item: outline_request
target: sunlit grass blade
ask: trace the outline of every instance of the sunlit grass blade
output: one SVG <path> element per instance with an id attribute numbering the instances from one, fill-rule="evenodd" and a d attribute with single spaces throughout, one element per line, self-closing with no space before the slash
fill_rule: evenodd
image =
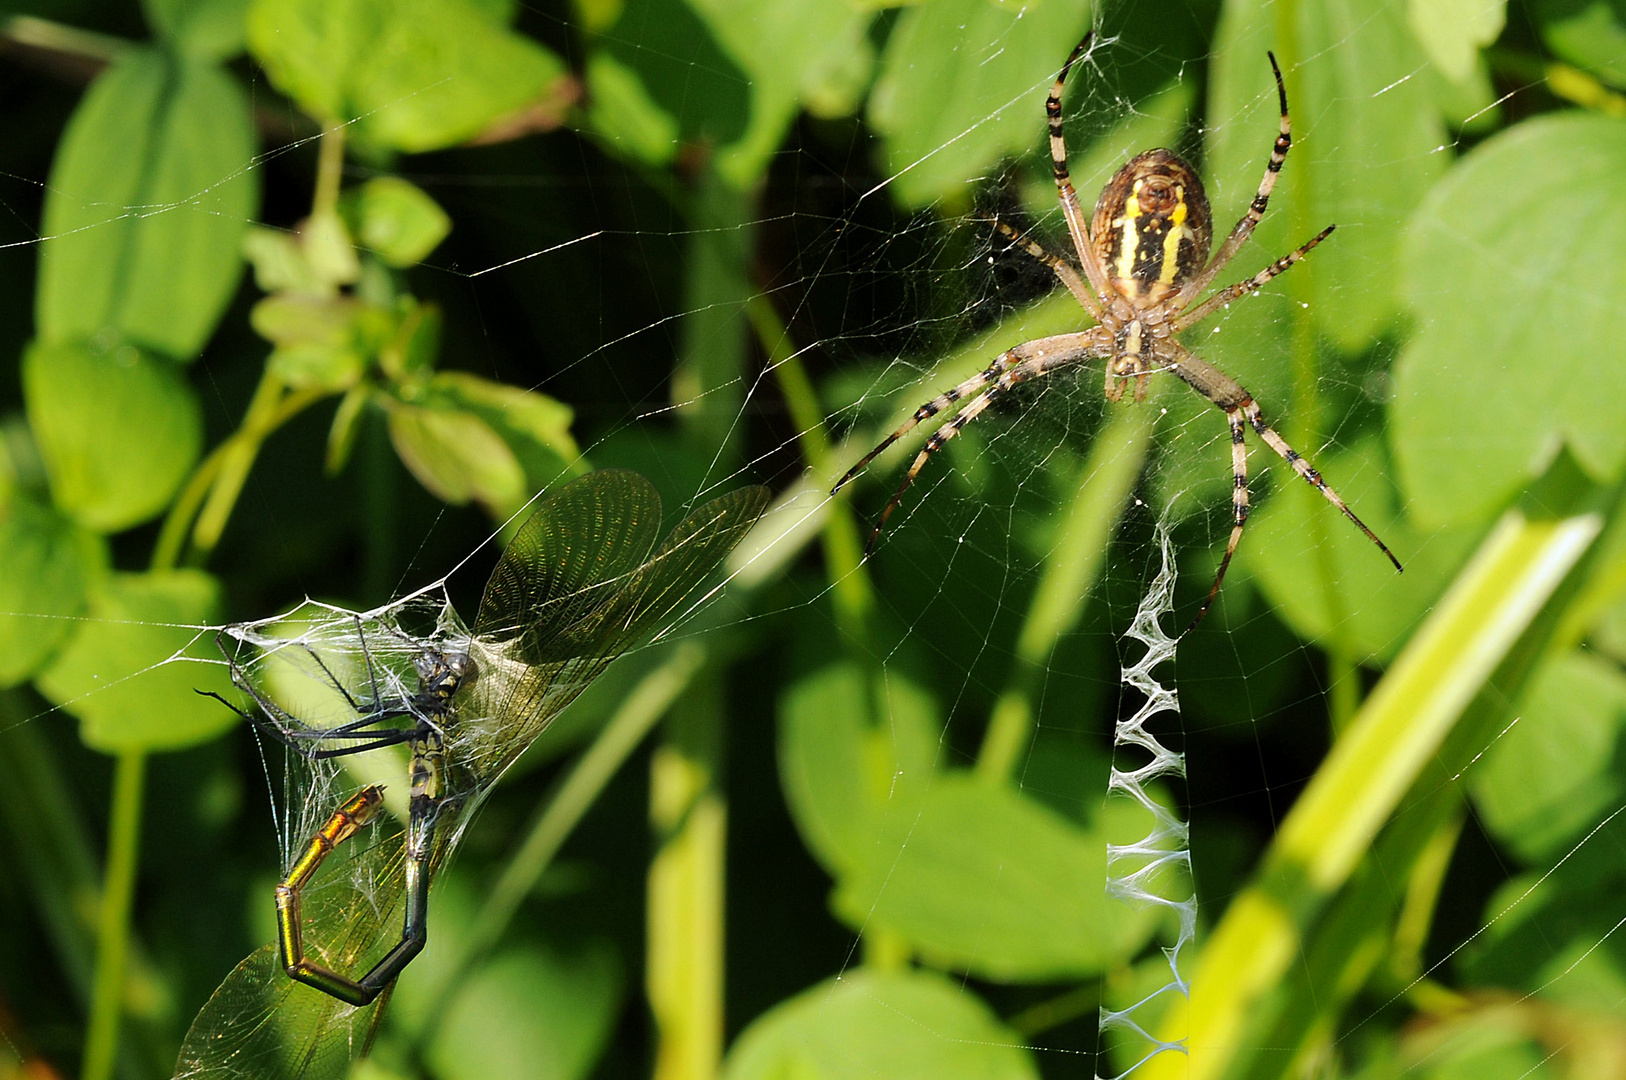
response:
<path id="1" fill-rule="evenodd" d="M 1304 936 L 1334 892 L 1344 885 L 1379 829 L 1449 735 L 1471 701 L 1598 535 L 1603 520 L 1595 514 L 1535 522 L 1511 510 L 1489 537 L 1364 705 L 1282 824 L 1254 884 L 1234 900 L 1204 948 L 1193 980 L 1193 1000 L 1166 1020 L 1162 1030 L 1187 1034 L 1190 1064 L 1166 1054 L 1148 1064 L 1144 1080 L 1184 1077 L 1200 1080 L 1226 1075 L 1242 1050 L 1243 1035 L 1258 1004 L 1280 982 L 1302 947 Z"/>

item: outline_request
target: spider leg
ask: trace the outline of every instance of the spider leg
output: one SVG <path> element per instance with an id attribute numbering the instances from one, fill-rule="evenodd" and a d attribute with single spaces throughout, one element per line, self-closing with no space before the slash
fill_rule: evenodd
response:
<path id="1" fill-rule="evenodd" d="M 1286 461 L 1305 480 L 1313 486 L 1331 503 L 1336 507 L 1384 553 L 1398 571 L 1404 571 L 1401 563 L 1393 553 L 1324 480 L 1319 473 L 1264 421 L 1257 405 L 1250 397 L 1241 404 L 1241 409 L 1261 439 Z"/>
<path id="2" fill-rule="evenodd" d="M 1264 214 L 1270 197 L 1291 145 L 1291 128 L 1285 86 L 1281 72 L 1273 53 L 1267 52 L 1277 85 L 1280 109 L 1280 125 L 1266 169 L 1255 196 L 1247 211 L 1215 253 L 1206 267 L 1182 288 L 1177 301 L 1180 306 L 1187 304 L 1199 294 L 1235 255 L 1251 235 Z"/>
<path id="3" fill-rule="evenodd" d="M 1071 182 L 1063 130 L 1062 99 L 1065 80 L 1072 66 L 1085 55 L 1093 36 L 1093 31 L 1083 37 L 1059 72 L 1045 103 L 1053 174 L 1063 212 L 1072 240 L 1089 283 L 1097 295 L 1103 298 L 1115 295 L 1108 282 L 1106 271 L 1097 258 L 1091 242 L 1084 212 L 1075 188 Z M 1085 303 L 1086 308 L 1099 319 L 1101 315 L 1100 304 Z"/>
<path id="4" fill-rule="evenodd" d="M 1233 467 L 1233 528 L 1215 578 L 1199 610 L 1182 635 L 1191 632 L 1203 620 L 1216 597 L 1242 536 L 1250 510 L 1243 410 L 1231 407 L 1226 412 L 1231 432 Z"/>
<path id="5" fill-rule="evenodd" d="M 977 393 L 996 381 L 1007 370 L 1027 361 L 1045 357 L 1050 354 L 1077 359 L 1084 359 L 1096 354 L 1098 334 L 1093 330 L 1080 333 L 1057 335 L 1020 344 L 1002 354 L 984 370 L 920 406 L 913 415 L 849 469 L 831 489 L 832 496 L 838 492 L 867 467 L 869 463 L 921 423 L 961 399 Z"/>
<path id="6" fill-rule="evenodd" d="M 900 484 L 881 513 L 866 545 L 865 556 L 872 553 L 887 520 L 931 457 L 1000 395 L 1018 383 L 1045 375 L 1060 367 L 1079 362 L 1099 354 L 1097 349 L 1073 349 L 1049 355 L 1043 353 L 1010 367 L 967 404 L 956 416 L 933 434 L 918 453 Z M 1093 336 L 1086 333 L 1061 337 L 1083 338 Z M 1041 339 L 1028 345 L 1043 344 L 1057 339 Z"/>
<path id="7" fill-rule="evenodd" d="M 1025 234 L 1021 233 L 1006 223 L 995 219 L 989 219 L 993 227 L 1031 257 L 1048 266 L 1079 302 L 1098 322 L 1104 317 L 1099 303 L 1071 264 L 1064 259 L 1049 252 Z"/>
<path id="8" fill-rule="evenodd" d="M 1257 291 L 1274 278 L 1289 269 L 1333 232 L 1336 226 L 1329 226 L 1294 251 L 1279 259 L 1251 278 L 1225 288 L 1174 321 L 1174 332 L 1178 333 L 1203 320 L 1217 310 L 1239 298 Z"/>

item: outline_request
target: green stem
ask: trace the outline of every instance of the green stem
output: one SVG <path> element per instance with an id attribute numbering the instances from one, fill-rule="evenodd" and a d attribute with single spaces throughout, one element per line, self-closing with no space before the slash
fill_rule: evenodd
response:
<path id="1" fill-rule="evenodd" d="M 986 781 L 1005 782 L 1029 745 L 1033 724 L 1033 689 L 1059 638 L 1077 626 L 1104 561 L 1114 532 L 1128 504 L 1149 447 L 1154 413 L 1149 409 L 1123 408 L 1098 433 L 1088 457 L 1080 465 L 1075 496 L 1058 520 L 1060 525 L 1016 644 L 1014 669 L 992 713 L 976 763 L 976 773 Z"/>
<path id="2" fill-rule="evenodd" d="M 768 357 L 799 439 L 806 464 L 821 485 L 833 482 L 831 444 L 815 389 L 781 319 L 768 296 L 758 293 L 746 301 L 746 315 Z M 838 622 L 852 641 L 866 642 L 868 621 L 875 604 L 873 586 L 862 564 L 862 548 L 859 529 L 847 499 L 840 498 L 831 503 L 821 537 L 827 574 L 831 581 Z"/>
<path id="3" fill-rule="evenodd" d="M 342 124 L 326 124 L 320 139 L 317 175 L 312 207 L 312 217 L 336 212 L 342 180 L 346 127 Z"/>
<path id="4" fill-rule="evenodd" d="M 95 971 L 81 1080 L 109 1080 L 113 1072 L 121 1016 L 140 835 L 145 768 L 145 753 L 130 750 L 117 758 L 110 818 L 107 864 L 102 888 Z"/>

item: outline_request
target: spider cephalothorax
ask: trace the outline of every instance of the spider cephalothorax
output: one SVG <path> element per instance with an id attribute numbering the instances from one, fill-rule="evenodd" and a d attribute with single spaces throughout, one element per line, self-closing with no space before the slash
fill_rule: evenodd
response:
<path id="1" fill-rule="evenodd" d="M 919 407 L 910 418 L 849 470 L 832 490 L 837 492 L 877 456 L 923 421 L 964 398 L 970 399 L 959 413 L 929 438 L 880 516 L 869 545 L 930 457 L 990 404 L 1016 384 L 1094 360 L 1104 360 L 1105 397 L 1117 402 L 1133 379 L 1136 402 L 1145 399 L 1150 374 L 1170 370 L 1225 413 L 1231 430 L 1233 474 L 1233 528 L 1213 584 L 1192 625 L 1201 620 L 1216 595 L 1240 540 L 1249 511 L 1245 434 L 1248 427 L 1346 516 L 1401 570 L 1400 562 L 1322 478 L 1264 419 L 1252 396 L 1238 382 L 1181 346 L 1177 335 L 1232 302 L 1255 291 L 1300 260 L 1334 231 L 1332 225 L 1252 277 L 1192 304 L 1243 246 L 1261 219 L 1292 142 L 1286 91 L 1275 57 L 1269 54 L 1280 102 L 1280 128 L 1254 200 L 1211 258 L 1212 216 L 1204 189 L 1195 171 L 1174 152 L 1158 148 L 1138 154 L 1111 178 L 1101 193 L 1088 228 L 1068 171 L 1060 100 L 1068 71 L 1088 50 L 1088 34 L 1064 64 L 1046 100 L 1053 173 L 1078 266 L 1049 252 L 1001 222 L 996 227 L 1051 270 L 1098 324 L 1092 328 L 1022 343 L 1001 355 L 988 368 Z"/>

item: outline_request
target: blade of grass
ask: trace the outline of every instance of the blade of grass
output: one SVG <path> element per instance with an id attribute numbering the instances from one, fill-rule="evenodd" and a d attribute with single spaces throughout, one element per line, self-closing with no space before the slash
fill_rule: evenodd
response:
<path id="1" fill-rule="evenodd" d="M 1458 719 L 1599 533 L 1603 521 L 1597 513 L 1537 522 L 1511 510 L 1494 530 L 1366 702 L 1282 824 L 1256 881 L 1232 903 L 1200 956 L 1189 1006 L 1179 1001 L 1163 1032 L 1186 1035 L 1190 1064 L 1165 1054 L 1147 1064 L 1146 1080 L 1172 1080 L 1176 1068 L 1195 1080 L 1225 1075 L 1241 1049 L 1250 1018 L 1261 999 L 1276 987 L 1301 949 L 1305 933 L 1333 893 L 1346 882 L 1378 830 L 1448 736 Z"/>

